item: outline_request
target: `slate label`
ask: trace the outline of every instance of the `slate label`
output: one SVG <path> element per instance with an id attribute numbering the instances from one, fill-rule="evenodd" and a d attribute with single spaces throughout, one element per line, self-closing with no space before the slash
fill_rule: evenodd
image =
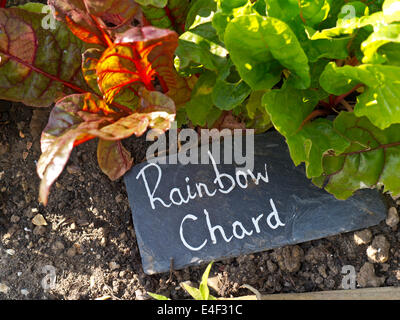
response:
<path id="1" fill-rule="evenodd" d="M 171 257 L 176 269 L 191 265 L 270 249 L 376 225 L 385 218 L 386 207 L 378 191 L 374 190 L 362 190 L 346 201 L 337 200 L 331 195 L 313 185 L 305 176 L 304 169 L 293 165 L 283 138 L 276 132 L 255 136 L 255 148 L 254 169 L 246 174 L 236 170 L 236 166 L 216 163 L 213 154 L 209 152 L 210 164 L 169 164 L 143 163 L 133 168 L 125 177 L 128 195 L 133 214 L 133 221 L 145 273 L 150 274 L 169 271 Z"/>

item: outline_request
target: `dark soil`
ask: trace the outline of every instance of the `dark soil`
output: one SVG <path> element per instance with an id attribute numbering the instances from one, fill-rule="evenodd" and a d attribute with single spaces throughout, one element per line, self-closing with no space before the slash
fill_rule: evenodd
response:
<path id="1" fill-rule="evenodd" d="M 111 182 L 98 168 L 96 156 L 96 140 L 85 143 L 74 150 L 66 169 L 52 188 L 48 206 L 43 208 L 37 201 L 39 181 L 36 172 L 36 163 L 40 155 L 39 137 L 48 117 L 49 110 L 29 108 L 20 104 L 1 102 L 0 137 L 0 299 L 93 299 L 108 296 L 113 299 L 148 299 L 147 291 L 163 294 L 173 299 L 190 298 L 179 284 L 188 280 L 197 287 L 206 266 L 192 267 L 174 272 L 171 282 L 169 273 L 148 276 L 143 273 L 125 188 L 123 181 Z M 240 287 L 246 283 L 263 293 L 287 293 L 342 289 L 342 267 L 351 264 L 358 274 L 358 286 L 400 286 L 400 232 L 393 230 L 384 223 L 370 229 L 373 238 L 381 234 L 389 241 L 388 261 L 369 265 L 366 251 L 369 244 L 356 245 L 353 232 L 287 247 L 216 262 L 213 266 L 210 278 L 210 285 L 215 296 L 230 297 L 252 294 L 249 290 Z M 144 139 L 131 138 L 125 144 L 138 163 L 144 159 L 146 146 Z M 42 285 L 43 278 L 53 269 L 56 276 L 55 287 L 48 289 Z M 41 213 L 49 225 L 40 227 L 33 225 L 32 218 Z M 394 200 L 389 198 L 389 206 L 396 206 Z"/>
<path id="2" fill-rule="evenodd" d="M 48 206 L 43 208 L 37 201 L 39 181 L 36 171 L 36 163 L 40 156 L 40 134 L 47 121 L 49 109 L 34 109 L 18 104 L 0 101 L 0 299 L 94 299 L 98 298 L 125 299 L 149 299 L 147 291 L 166 295 L 173 299 L 186 299 L 190 297 L 181 287 L 182 282 L 192 282 L 193 287 L 198 285 L 205 266 L 193 267 L 174 272 L 171 280 L 169 273 L 147 276 L 143 272 L 124 183 L 122 179 L 112 183 L 100 170 L 97 164 L 95 140 L 85 143 L 74 150 L 65 170 L 52 188 Z M 233 297 L 252 294 L 249 290 L 241 287 L 247 283 L 262 293 L 291 293 L 342 289 L 342 268 L 346 265 L 354 266 L 357 273 L 358 287 L 400 285 L 400 231 L 391 229 L 383 222 L 377 226 L 369 229 L 372 234 L 369 243 L 357 245 L 353 233 L 349 233 L 287 247 L 215 262 L 211 271 L 209 284 L 214 295 L 220 297 Z M 147 143 L 142 139 L 131 138 L 125 144 L 139 164 L 144 158 Z M 373 240 L 378 250 L 388 261 L 381 263 L 368 262 L 367 249 Z M 47 222 L 46 226 L 36 227 L 31 220 L 40 213 Z M 53 273 L 56 277 L 54 287 L 43 284 Z M 400 202 L 388 197 L 389 207 L 398 206 Z M 7 4 L 23 3 L 28 1 L 14 0 Z M 388 242 L 381 247 L 382 239 L 382 235 Z"/>

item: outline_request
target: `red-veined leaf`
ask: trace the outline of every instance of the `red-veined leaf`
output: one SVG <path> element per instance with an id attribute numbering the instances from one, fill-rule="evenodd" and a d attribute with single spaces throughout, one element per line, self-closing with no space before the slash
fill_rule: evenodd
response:
<path id="1" fill-rule="evenodd" d="M 165 132 L 170 129 L 171 122 L 175 121 L 175 105 L 172 99 L 162 93 L 155 91 L 149 91 L 145 89 L 140 89 L 140 100 L 141 106 L 136 113 L 120 119 L 113 124 L 103 127 L 97 135 L 107 140 L 121 140 L 129 137 L 132 135 L 140 136 L 145 133 L 148 128 L 160 130 Z"/>
<path id="2" fill-rule="evenodd" d="M 76 92 L 84 92 L 87 87 L 82 76 L 80 62 L 82 53 L 85 49 L 85 44 L 78 39 L 63 25 L 58 23 L 55 30 L 45 30 L 41 25 L 44 14 L 30 12 L 17 8 L 0 9 L 0 99 L 22 102 L 28 105 L 40 107 L 46 107 L 69 92 L 68 88 Z"/>
<path id="3" fill-rule="evenodd" d="M 97 75 L 96 70 L 97 64 L 100 58 L 101 58 L 102 52 L 100 49 L 95 48 L 91 48 L 89 49 L 83 53 L 82 58 L 82 71 L 84 78 L 91 89 L 97 94 L 101 95 L 97 80 Z"/>
<path id="4" fill-rule="evenodd" d="M 72 32 L 83 41 L 94 44 L 106 45 L 110 44 L 107 31 L 109 29 L 106 24 L 112 24 L 114 32 L 122 31 L 123 26 L 131 22 L 138 13 L 139 7 L 134 0 L 57 0 L 49 0 L 48 2 L 54 9 L 56 18 L 67 23 Z"/>
<path id="5" fill-rule="evenodd" d="M 128 151 L 124 147 L 120 141 L 109 141 L 100 139 L 98 144 L 97 153 L 98 163 L 102 171 L 113 181 L 117 180 L 121 177 L 132 167 L 133 163 L 133 159 Z"/>
<path id="6" fill-rule="evenodd" d="M 118 96 L 118 102 L 128 106 L 132 109 L 137 108 L 137 98 L 139 94 L 139 88 L 144 87 L 148 90 L 154 90 L 159 89 L 168 94 L 169 88 L 177 87 L 176 75 L 173 64 L 173 56 L 178 44 L 178 35 L 173 31 L 149 26 L 133 28 L 124 33 L 117 36 L 114 45 L 106 49 L 103 54 L 97 65 L 97 71 L 98 83 L 106 101 L 110 103 Z M 159 81 L 160 88 L 157 87 Z"/>
<path id="7" fill-rule="evenodd" d="M 170 128 L 170 124 L 175 118 L 175 109 L 174 102 L 167 96 L 159 92 L 149 92 L 141 89 L 141 105 L 140 112 L 118 119 L 120 115 L 110 110 L 102 99 L 94 95 L 88 94 L 77 94 L 69 96 L 57 102 L 51 113 L 48 124 L 42 134 L 41 142 L 42 154 L 38 162 L 37 171 L 41 180 L 39 200 L 46 205 L 49 192 L 51 186 L 63 170 L 68 160 L 73 147 L 96 137 L 109 141 L 117 141 L 132 135 L 141 136 L 149 127 L 165 131 Z M 101 168 L 114 177 L 128 168 L 129 158 L 123 152 L 124 162 L 120 162 L 117 166 L 119 169 L 107 168 L 104 164 Z"/>
<path id="8" fill-rule="evenodd" d="M 37 169 L 38 174 L 41 179 L 39 195 L 39 200 L 46 205 L 49 192 L 51 186 L 63 170 L 68 160 L 73 147 L 80 143 L 94 138 L 94 136 L 88 132 L 97 130 L 102 126 L 114 120 L 110 117 L 107 117 L 100 112 L 97 114 L 91 114 L 83 111 L 89 98 L 95 100 L 99 100 L 96 96 L 91 98 L 86 94 L 75 94 L 67 97 L 61 100 L 56 104 L 51 113 L 48 124 L 42 134 L 41 142 L 42 154 L 38 162 Z"/>

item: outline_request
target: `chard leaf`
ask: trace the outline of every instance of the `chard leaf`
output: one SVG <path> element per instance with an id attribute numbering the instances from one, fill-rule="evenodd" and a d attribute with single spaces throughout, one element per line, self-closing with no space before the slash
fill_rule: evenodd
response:
<path id="1" fill-rule="evenodd" d="M 229 72 L 219 76 L 216 82 L 212 92 L 212 100 L 214 105 L 219 109 L 228 111 L 233 109 L 242 103 L 250 94 L 252 90 L 238 75 L 236 78 L 237 72 L 234 66 L 232 66 Z"/>
<path id="2" fill-rule="evenodd" d="M 199 0 L 191 3 L 186 19 L 185 30 L 189 30 L 196 27 L 201 24 L 211 22 L 215 12 L 217 8 L 217 0 Z"/>
<path id="3" fill-rule="evenodd" d="M 89 131 L 98 129 L 100 126 L 111 122 L 111 118 L 105 116 L 100 114 L 90 114 L 86 117 L 85 111 L 87 105 L 86 100 L 93 99 L 95 104 L 99 100 L 95 97 L 82 94 L 75 94 L 67 97 L 59 101 L 52 110 L 48 123 L 42 134 L 41 143 L 42 154 L 37 165 L 37 171 L 41 181 L 39 193 L 39 201 L 46 205 L 50 188 L 51 186 L 63 170 L 68 160 L 73 147 L 84 141 L 94 138 Z"/>
<path id="4" fill-rule="evenodd" d="M 268 91 L 263 98 L 263 104 L 268 112 L 275 127 L 286 139 L 290 152 L 291 156 L 296 166 L 305 161 L 306 169 L 306 173 L 309 178 L 320 176 L 323 173 L 322 160 L 323 155 L 329 152 L 343 152 L 348 146 L 348 142 L 339 134 L 334 130 L 332 122 L 326 119 L 319 119 L 304 124 L 304 121 L 314 109 L 318 102 L 322 97 L 316 91 L 310 90 L 297 90 L 285 85 L 282 89 Z"/>
<path id="5" fill-rule="evenodd" d="M 110 141 L 99 139 L 97 151 L 98 164 L 102 171 L 113 181 L 118 179 L 124 175 L 128 171 L 129 171 L 133 164 L 133 159 L 128 151 L 124 147 L 120 141 Z"/>
<path id="6" fill-rule="evenodd" d="M 42 154 L 38 162 L 37 169 L 38 175 L 42 179 L 40 187 L 39 200 L 46 206 L 50 187 L 61 173 L 67 162 L 73 147 L 96 137 L 110 141 L 118 141 L 134 134 L 140 136 L 145 133 L 148 127 L 163 131 L 168 130 L 171 122 L 175 119 L 175 110 L 173 100 L 159 92 L 148 92 L 142 89 L 140 93 L 141 99 L 141 113 L 134 113 L 121 119 L 109 108 L 105 102 L 95 95 L 87 94 L 79 94 L 71 95 L 57 102 L 51 113 L 48 123 L 42 134 L 41 141 Z M 116 168 L 109 167 L 108 159 L 100 159 L 101 166 L 107 174 L 114 178 L 128 168 L 130 160 L 126 152 L 121 153 L 121 148 L 118 152 L 123 159 L 119 159 L 120 166 Z M 108 151 L 113 151 L 110 143 Z"/>
<path id="7" fill-rule="evenodd" d="M 171 29 L 180 33 L 184 32 L 186 15 L 188 11 L 189 7 L 189 0 L 168 0 L 167 4 L 163 7 L 157 7 L 153 5 L 142 5 L 141 7 L 144 15 L 147 21 L 152 25 L 159 28 L 166 29 Z"/>
<path id="8" fill-rule="evenodd" d="M 207 71 L 199 77 L 198 81 L 194 87 L 192 92 L 191 99 L 185 106 L 185 110 L 189 119 L 193 125 L 205 126 L 207 124 L 210 128 L 213 124 L 221 114 L 223 112 L 214 106 L 212 97 L 212 93 L 217 79 L 217 75 L 213 72 Z"/>
<path id="9" fill-rule="evenodd" d="M 287 24 L 275 18 L 261 16 L 257 14 L 242 16 L 236 18 L 229 23 L 225 33 L 225 44 L 230 53 L 231 58 L 243 80 L 247 82 L 253 90 L 257 90 L 270 89 L 280 80 L 282 71 L 286 68 L 291 72 L 289 80 L 295 87 L 304 89 L 309 87 L 311 82 L 309 68 L 308 59 L 295 35 L 291 30 Z"/>
<path id="10" fill-rule="evenodd" d="M 400 194 L 400 125 L 396 124 L 384 130 L 377 128 L 366 117 L 358 118 L 352 113 L 343 112 L 334 120 L 334 128 L 348 140 L 351 144 L 340 154 L 336 155 L 328 154 L 324 156 L 323 161 L 324 173 L 313 181 L 320 186 L 325 185 L 326 190 L 333 194 L 340 199 L 345 199 L 349 197 L 357 190 L 361 188 L 368 188 L 384 185 L 384 191 L 390 191 L 395 195 Z"/>
<path id="11" fill-rule="evenodd" d="M 277 18 L 287 23 L 295 19 L 300 18 L 305 25 L 313 26 L 323 21 L 327 18 L 330 11 L 330 1 L 324 0 L 268 0 L 267 3 L 267 12 L 268 16 Z"/>
<path id="12" fill-rule="evenodd" d="M 359 84 L 365 85 L 364 92 L 357 97 L 357 103 L 354 109 L 355 115 L 358 117 L 366 116 L 374 125 L 383 130 L 393 124 L 400 123 L 400 106 L 398 102 L 400 98 L 400 82 L 399 77 L 400 71 L 400 67 L 387 65 L 376 65 L 366 64 L 355 67 L 349 66 L 338 67 L 333 63 L 329 63 L 321 75 L 320 82 L 322 87 L 328 92 L 337 95 L 344 94 Z"/>
<path id="13" fill-rule="evenodd" d="M 114 25 L 114 32 L 124 31 L 124 25 L 129 24 L 134 18 L 138 14 L 139 8 L 138 4 L 133 0 L 48 0 L 49 5 L 54 8 L 56 18 L 65 22 L 76 36 L 87 43 L 96 44 L 106 46 L 110 44 L 107 38 L 107 24 Z"/>
<path id="14" fill-rule="evenodd" d="M 246 123 L 246 127 L 255 129 L 256 134 L 264 132 L 273 127 L 269 114 L 266 111 L 262 104 L 262 99 L 266 91 L 262 90 L 260 91 L 253 91 L 249 97 L 245 106 L 245 112 L 248 118 Z"/>
<path id="15" fill-rule="evenodd" d="M 102 50 L 95 48 L 90 48 L 83 53 L 82 58 L 82 71 L 85 81 L 94 92 L 99 95 L 102 95 L 97 80 L 97 75 L 96 70 L 98 62 L 102 55 Z"/>
<path id="16" fill-rule="evenodd" d="M 215 30 L 212 26 L 210 22 L 208 22 L 197 26 L 182 34 L 179 38 L 179 46 L 175 53 L 180 58 L 179 70 L 186 68 L 192 63 L 198 64 L 203 66 L 209 70 L 217 71 L 227 63 L 227 57 L 228 53 L 223 44 L 220 42 Z"/>
<path id="17" fill-rule="evenodd" d="M 65 27 L 61 24 L 57 24 L 55 30 L 47 30 L 42 28 L 41 22 L 45 15 L 31 12 L 16 8 L 0 9 L 0 98 L 24 103 L 31 106 L 46 107 L 72 90 L 76 92 L 85 92 L 87 87 L 80 71 L 80 63 L 81 55 L 85 48 L 85 44 L 78 39 Z"/>
<path id="18" fill-rule="evenodd" d="M 178 37 L 174 31 L 147 26 L 149 27 L 143 27 L 133 28 L 117 36 L 114 45 L 106 49 L 98 62 L 96 69 L 99 87 L 107 102 L 109 103 L 119 96 L 117 101 L 134 110 L 137 106 L 137 100 L 139 89 L 143 87 L 149 90 L 154 90 L 159 89 L 166 93 L 173 87 L 177 86 L 176 74 L 174 70 L 173 59 L 174 51 L 176 50 Z"/>
<path id="19" fill-rule="evenodd" d="M 361 9 L 367 9 L 364 4 L 357 6 L 350 4 L 346 4 L 347 7 L 352 6 L 355 12 L 348 12 L 342 19 L 340 15 L 336 27 L 331 28 L 316 32 L 311 38 L 312 40 L 321 39 L 328 39 L 346 34 L 353 34 L 358 29 L 368 26 L 372 26 L 375 28 L 379 28 L 387 25 L 391 23 L 400 21 L 400 1 L 396 0 L 386 0 L 383 5 L 383 11 L 376 12 L 370 15 Z"/>
<path id="20" fill-rule="evenodd" d="M 137 3 L 143 6 L 153 6 L 159 8 L 163 8 L 167 5 L 168 1 L 169 0 L 135 0 Z"/>
<path id="21" fill-rule="evenodd" d="M 383 26 L 373 33 L 363 42 L 361 47 L 364 54 L 363 63 L 384 63 L 388 60 L 383 56 L 378 53 L 378 49 L 388 43 L 400 43 L 400 24 L 391 24 L 389 25 Z"/>
<path id="22" fill-rule="evenodd" d="M 238 17 L 244 15 L 251 14 L 257 12 L 253 9 L 253 5 L 250 0 L 219 0 L 218 3 L 217 10 L 213 17 L 212 24 L 216 31 L 220 40 L 224 43 L 225 35 L 225 31 L 228 24 L 233 18 Z"/>

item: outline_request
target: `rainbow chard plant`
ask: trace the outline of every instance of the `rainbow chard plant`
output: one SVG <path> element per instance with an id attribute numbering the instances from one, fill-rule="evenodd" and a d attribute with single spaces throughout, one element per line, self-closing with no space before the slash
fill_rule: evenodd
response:
<path id="1" fill-rule="evenodd" d="M 284 136 L 295 164 L 305 163 L 307 177 L 340 199 L 345 199 L 361 188 L 382 187 L 396 196 L 400 193 L 400 1 L 391 0 L 363 1 L 334 0 L 119 0 L 48 0 L 48 6 L 35 3 L 0 10 L 0 98 L 36 107 L 53 107 L 41 140 L 42 155 L 39 160 L 37 170 L 41 180 L 39 200 L 46 204 L 50 188 L 64 168 L 74 147 L 90 139 L 98 138 L 98 160 L 101 170 L 113 180 L 120 178 L 133 165 L 133 159 L 120 141 L 133 135 L 140 136 L 150 128 L 167 131 L 175 119 L 179 126 L 218 128 L 251 128 L 263 132 L 273 127 Z"/>

